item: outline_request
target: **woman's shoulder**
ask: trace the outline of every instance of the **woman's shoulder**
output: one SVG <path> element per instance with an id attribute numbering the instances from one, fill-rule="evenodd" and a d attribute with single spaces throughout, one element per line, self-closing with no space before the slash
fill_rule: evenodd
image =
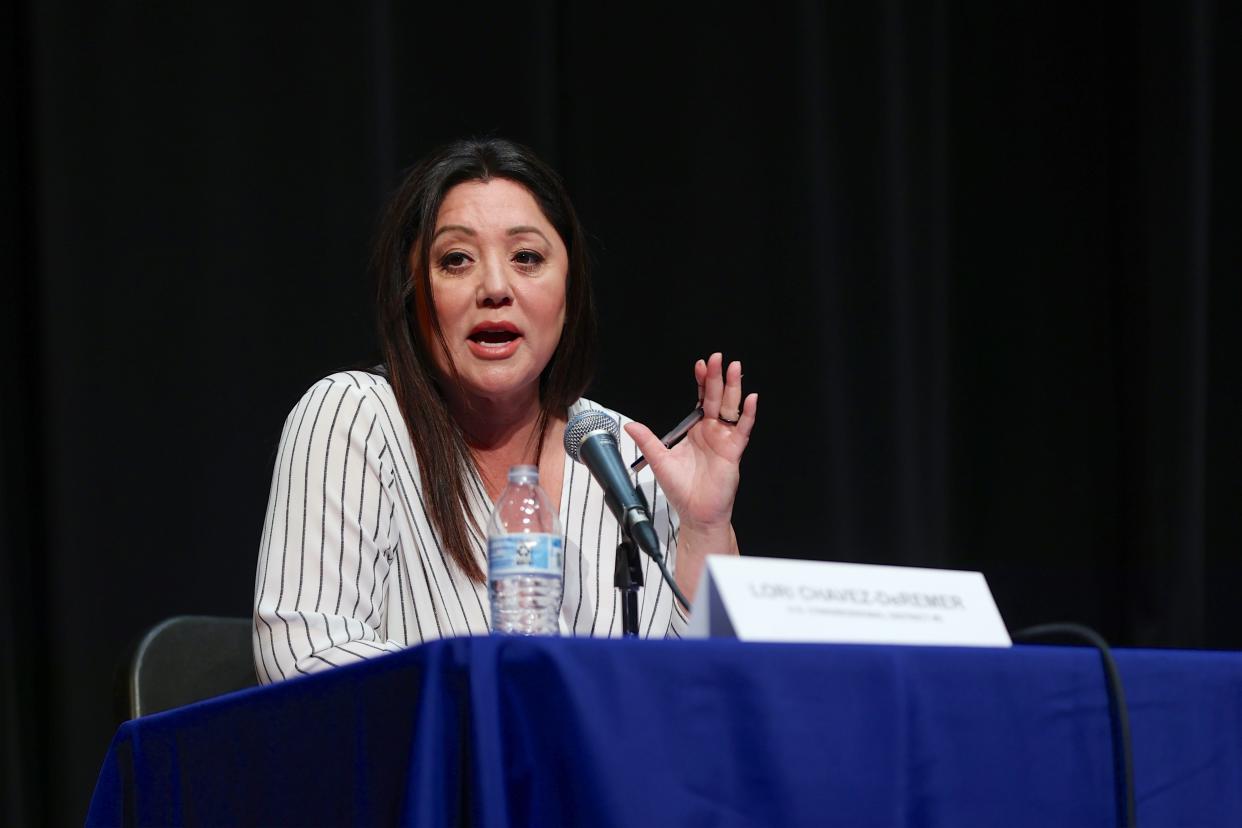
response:
<path id="1" fill-rule="evenodd" d="M 359 370 L 355 369 L 339 371 L 328 375 L 319 381 L 321 383 L 349 385 L 358 390 L 374 393 L 381 393 L 392 396 L 393 392 L 385 371 L 379 367 L 366 370 Z"/>
<path id="2" fill-rule="evenodd" d="M 290 418 L 309 407 L 318 408 L 331 401 L 342 405 L 348 400 L 356 400 L 359 407 L 370 406 L 393 410 L 395 403 L 394 393 L 385 375 L 377 369 L 365 370 L 342 370 L 326 375 L 306 388 L 290 412 Z"/>
<path id="3" fill-rule="evenodd" d="M 345 370 L 334 372 L 323 377 L 307 388 L 302 399 L 323 393 L 329 389 L 335 388 L 342 391 L 352 391 L 364 396 L 382 396 L 390 398 L 394 396 L 392 388 L 386 376 L 379 368 L 367 370 Z"/>

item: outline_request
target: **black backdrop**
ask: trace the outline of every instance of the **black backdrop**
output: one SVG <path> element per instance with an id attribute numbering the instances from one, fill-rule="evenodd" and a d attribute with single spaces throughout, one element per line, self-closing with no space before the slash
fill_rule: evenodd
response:
<path id="1" fill-rule="evenodd" d="M 1231 5 L 912 2 L 864 4 L 777 3 L 754 7 L 517 2 L 455 9 L 400 3 L 263 5 L 14 3 L 4 35 L 3 252 L 2 537 L 4 822 L 79 823 L 112 730 L 112 675 L 125 648 L 145 627 L 173 613 L 247 614 L 274 447 L 285 412 L 316 377 L 366 356 L 372 347 L 365 259 L 377 209 L 405 166 L 449 137 L 492 131 L 530 143 L 564 173 L 594 239 L 605 348 L 592 396 L 664 429 L 692 403 L 691 360 L 716 348 L 745 361 L 747 381 L 763 398 L 735 518 L 744 553 L 982 569 L 1010 628 L 1053 619 L 1090 623 L 1117 644 L 1242 647 L 1234 597 L 1242 582 L 1239 228 L 1238 29 Z"/>

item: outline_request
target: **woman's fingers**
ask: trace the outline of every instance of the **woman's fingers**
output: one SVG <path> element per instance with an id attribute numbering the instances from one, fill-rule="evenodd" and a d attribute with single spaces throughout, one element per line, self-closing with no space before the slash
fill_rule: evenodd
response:
<path id="1" fill-rule="evenodd" d="M 721 367 L 724 358 L 720 352 L 715 352 L 708 358 L 706 365 L 706 377 L 704 385 L 704 393 L 702 405 L 706 419 L 715 419 L 719 416 L 724 388 L 724 381 L 722 376 Z"/>
<path id="2" fill-rule="evenodd" d="M 694 370 L 697 386 L 697 405 L 701 407 L 704 399 L 704 388 L 707 375 L 707 366 L 704 360 L 700 359 L 695 363 Z"/>
<path id="3" fill-rule="evenodd" d="M 700 360 L 695 367 L 696 377 L 703 391 L 702 402 L 705 417 L 711 419 L 720 419 L 733 424 L 740 420 L 742 413 L 742 365 L 740 361 L 735 361 L 729 364 L 726 370 L 722 370 L 724 364 L 723 355 L 718 352 L 712 354 L 705 364 Z"/>
<path id="4" fill-rule="evenodd" d="M 658 463 L 660 458 L 669 451 L 652 431 L 641 423 L 635 421 L 626 424 L 624 427 L 626 431 L 635 442 L 640 452 L 650 465 Z"/>
<path id="5" fill-rule="evenodd" d="M 755 423 L 757 411 L 758 397 L 758 393 L 751 393 L 746 398 L 742 407 L 741 413 L 738 424 L 736 428 L 744 437 L 749 438 L 753 429 Z"/>
<path id="6" fill-rule="evenodd" d="M 742 366 L 739 360 L 730 363 L 725 374 L 725 380 L 719 412 L 720 419 L 737 422 L 741 415 L 742 389 L 741 383 L 742 377 Z"/>

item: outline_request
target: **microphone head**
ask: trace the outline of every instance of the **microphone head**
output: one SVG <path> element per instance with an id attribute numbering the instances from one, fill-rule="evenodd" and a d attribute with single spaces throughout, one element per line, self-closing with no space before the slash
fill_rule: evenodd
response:
<path id="1" fill-rule="evenodd" d="M 574 461 L 580 462 L 580 451 L 583 440 L 591 433 L 602 431 L 607 432 L 615 442 L 619 439 L 619 425 L 612 417 L 598 410 L 584 410 L 573 416 L 566 425 L 564 436 L 564 446 L 567 453 Z"/>

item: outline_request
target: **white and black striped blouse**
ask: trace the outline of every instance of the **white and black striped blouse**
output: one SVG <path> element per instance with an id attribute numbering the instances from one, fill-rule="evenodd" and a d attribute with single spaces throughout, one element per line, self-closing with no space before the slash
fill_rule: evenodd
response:
<path id="1" fill-rule="evenodd" d="M 473 583 L 448 556 L 426 514 L 415 453 L 390 385 L 383 377 L 363 372 L 341 372 L 317 382 L 303 397 L 286 420 L 277 456 L 257 566 L 253 638 L 257 675 L 264 684 L 318 671 L 442 637 L 489 633 L 490 613 L 486 585 Z M 564 593 L 560 621 L 562 635 L 620 636 L 622 623 L 612 570 L 621 532 L 589 471 L 566 456 L 559 513 L 565 537 Z M 645 636 L 680 636 L 686 621 L 649 558 L 640 600 L 640 632 Z M 648 467 L 635 478 L 653 507 L 653 519 L 672 566 L 676 563 L 677 519 Z M 471 505 L 478 527 L 485 527 L 493 505 L 476 478 Z M 636 445 L 622 429 L 619 448 L 627 462 L 639 456 Z M 486 572 L 485 537 L 470 531 L 477 558 Z M 569 412 L 601 407 L 583 398 Z"/>

